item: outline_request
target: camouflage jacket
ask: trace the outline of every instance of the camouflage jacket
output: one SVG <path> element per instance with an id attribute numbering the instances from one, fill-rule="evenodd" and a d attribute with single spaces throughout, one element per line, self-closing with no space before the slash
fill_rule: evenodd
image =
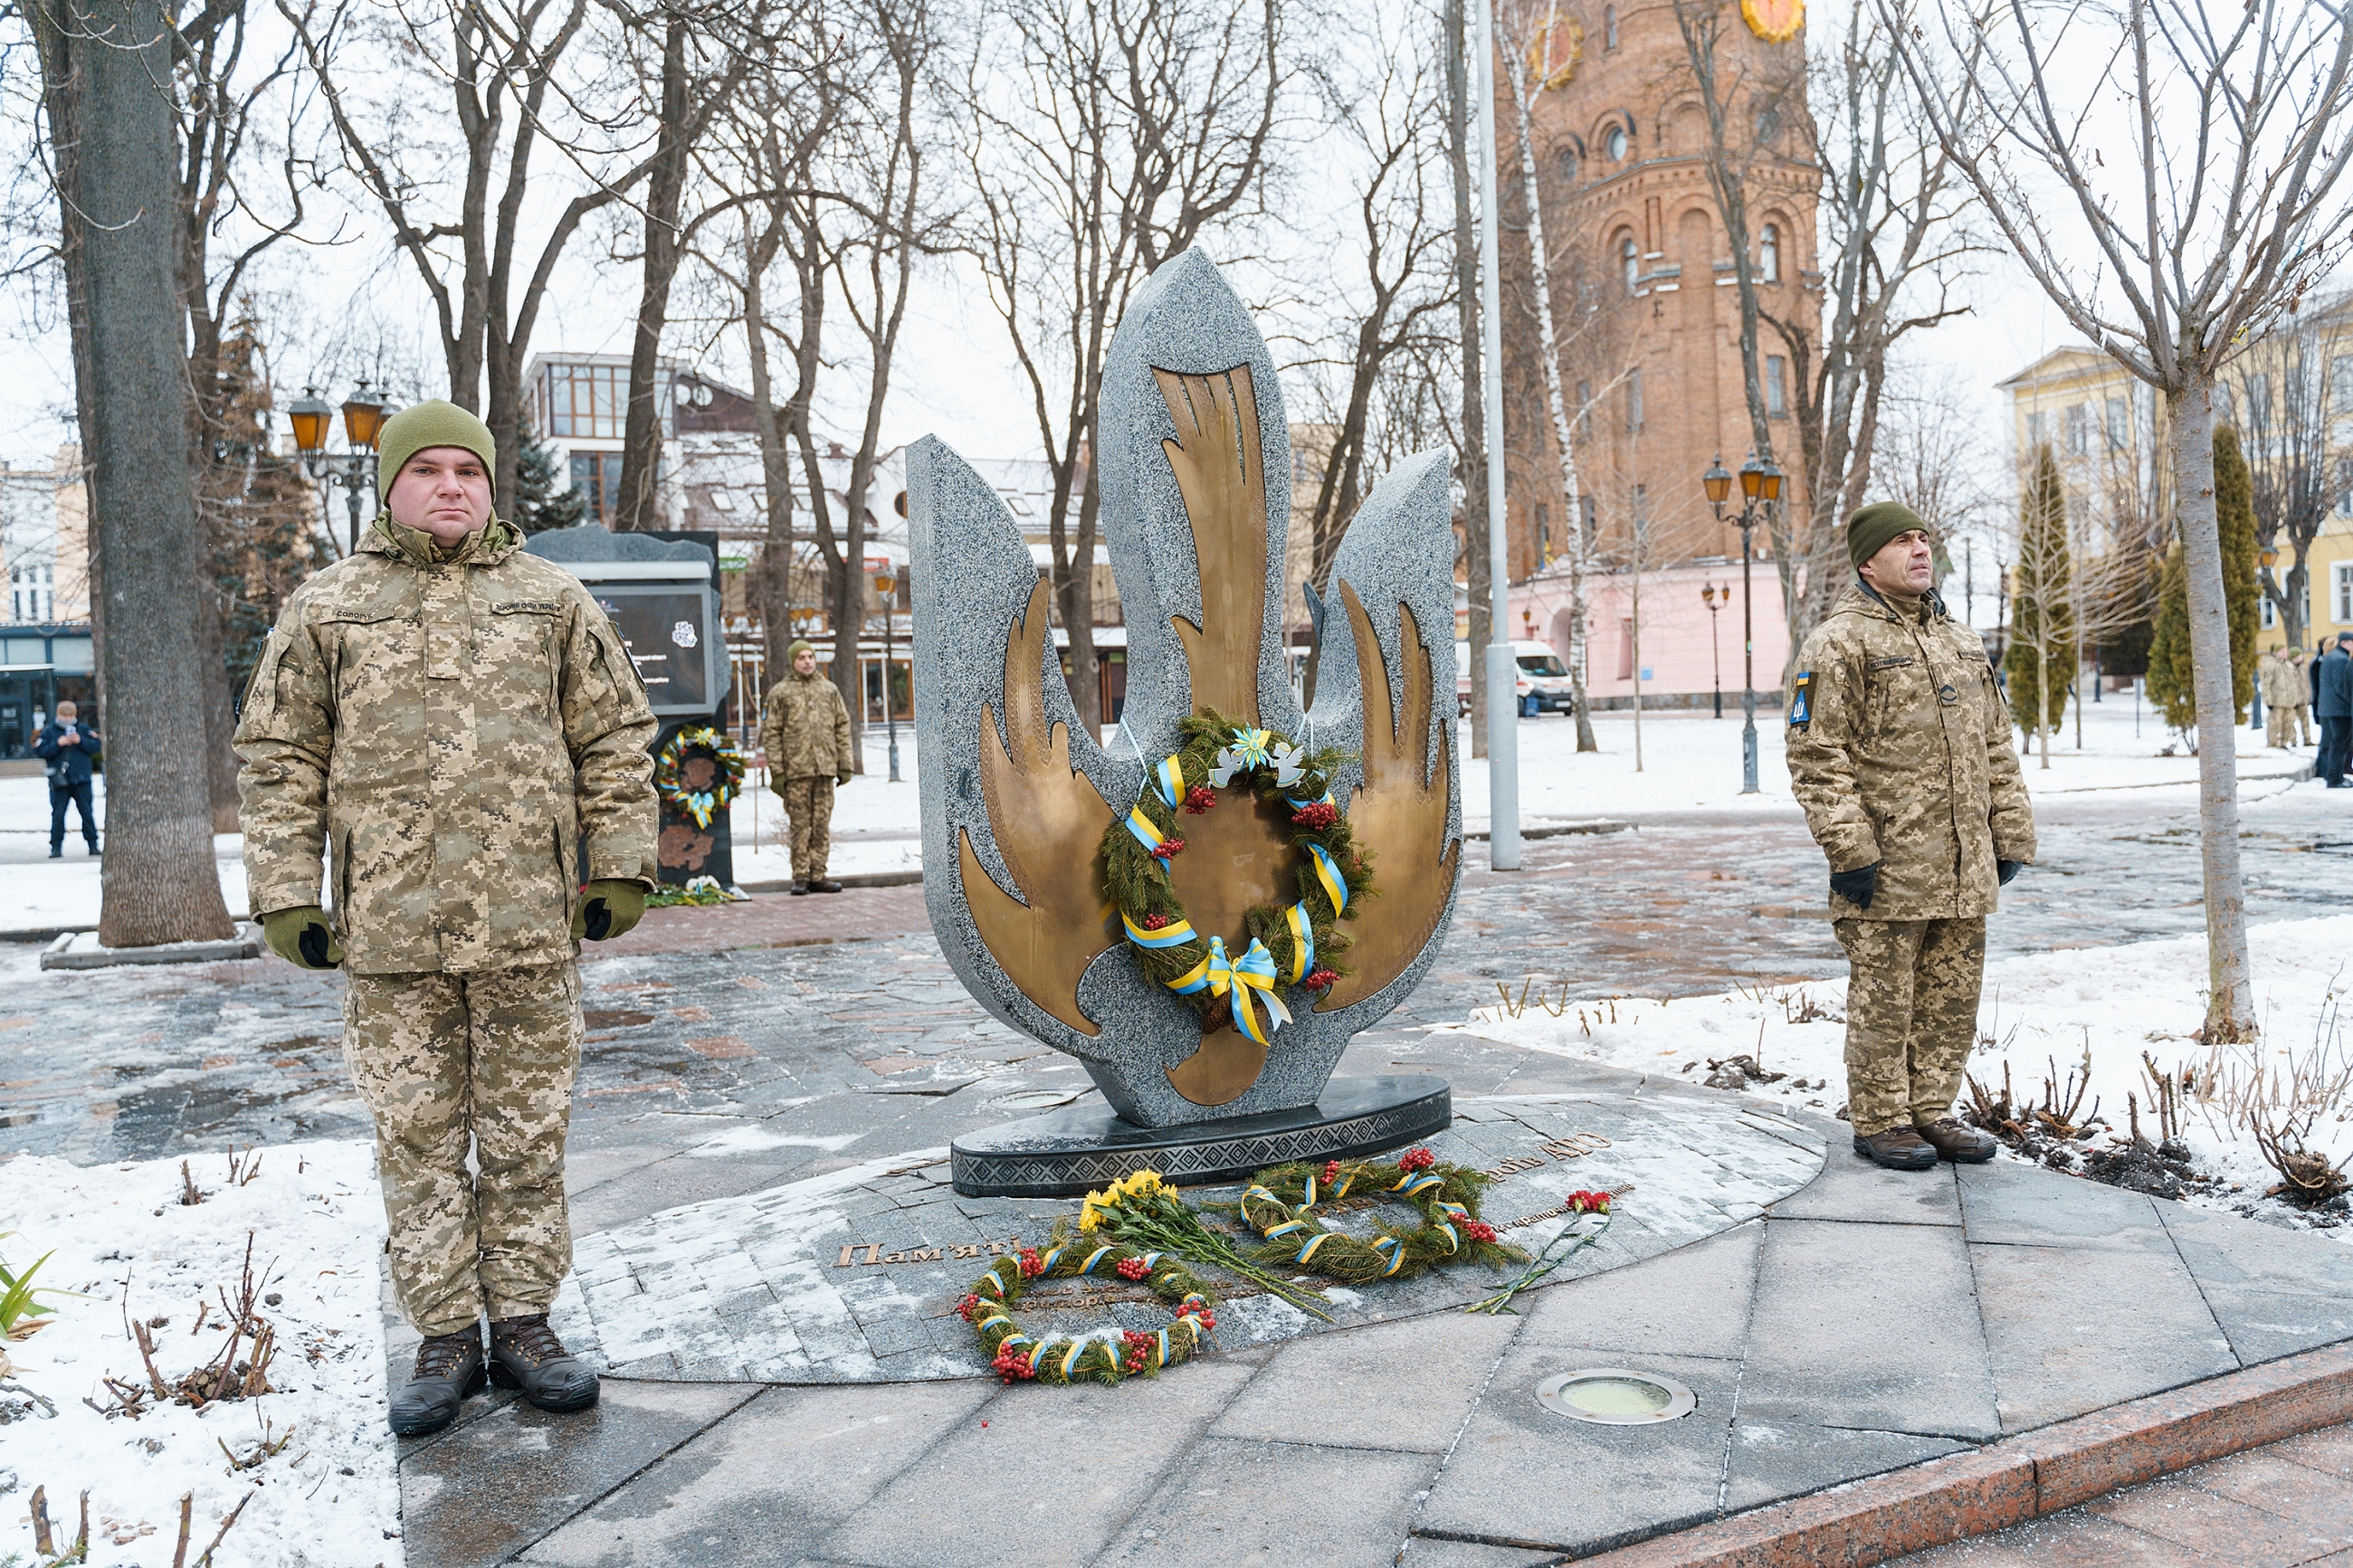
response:
<path id="1" fill-rule="evenodd" d="M 850 771 L 854 754 L 850 719 L 838 689 L 821 669 L 807 677 L 791 671 L 765 695 L 759 742 L 768 756 L 770 779 L 777 785 L 792 778 L 836 775 Z"/>
<path id="2" fill-rule="evenodd" d="M 331 848 L 333 921 L 353 973 L 485 971 L 571 957 L 570 917 L 583 882 L 611 878 L 656 883 L 656 810 L 648 748 L 657 731 L 641 680 L 608 618 L 570 573 L 520 551 L 518 536 L 497 521 L 453 552 L 435 552 L 426 537 L 381 519 L 356 553 L 303 583 L 270 635 L 248 690 L 237 732 L 244 852 L 253 913 L 319 903 L 322 849 Z"/>
<path id="3" fill-rule="evenodd" d="M 2274 707 L 2292 707 L 2308 703 L 2308 684 L 2304 666 L 2300 663 L 2291 663 L 2282 652 L 2274 651 L 2259 656 L 2256 667 L 2258 687 L 2264 704 Z"/>
<path id="4" fill-rule="evenodd" d="M 1902 921 L 1982 917 L 1997 906 L 1997 860 L 2031 862 L 2036 853 L 2034 827 L 2005 704 L 1976 633 L 1953 621 L 1933 599 L 1909 617 L 1856 583 L 1843 593 L 1799 653 L 1788 695 L 1787 757 L 1795 793 L 1834 873 L 1881 865 L 1873 899 L 1866 911 L 1832 893 L 1831 917 Z"/>

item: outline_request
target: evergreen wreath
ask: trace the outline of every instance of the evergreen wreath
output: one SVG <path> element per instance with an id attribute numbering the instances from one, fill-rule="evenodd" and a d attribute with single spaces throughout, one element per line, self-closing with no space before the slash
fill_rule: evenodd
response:
<path id="1" fill-rule="evenodd" d="M 659 797 L 674 813 L 692 818 L 698 827 L 708 828 L 713 816 L 740 795 L 746 760 L 733 740 L 709 725 L 678 729 L 657 753 L 653 781 Z M 698 789 L 687 784 L 681 776 L 685 763 L 693 756 L 702 756 L 712 763 L 715 777 L 708 787 Z"/>
<path id="2" fill-rule="evenodd" d="M 1254 989 L 1277 1024 L 1290 1018 L 1275 987 L 1302 986 L 1320 994 L 1349 970 L 1336 961 L 1354 943 L 1335 921 L 1358 917 L 1360 900 L 1375 895 L 1370 856 L 1356 841 L 1351 824 L 1331 796 L 1331 776 L 1350 759 L 1336 747 L 1307 752 L 1278 731 L 1241 725 L 1213 709 L 1178 720 L 1179 750 L 1155 765 L 1143 795 L 1127 816 L 1108 826 L 1102 841 L 1107 891 L 1122 916 L 1131 947 L 1146 978 L 1187 996 L 1207 1033 L 1231 1020 L 1259 1044 L 1268 1043 L 1246 995 Z M 1300 898 L 1290 906 L 1256 905 L 1245 914 L 1250 949 L 1239 958 L 1228 959 L 1221 933 L 1195 933 L 1170 876 L 1170 863 L 1185 847 L 1179 816 L 1203 814 L 1218 806 L 1219 789 L 1249 788 L 1260 801 L 1288 805 Z"/>
<path id="3" fill-rule="evenodd" d="M 1033 1379 L 1057 1386 L 1089 1381 L 1113 1386 L 1132 1375 L 1155 1376 L 1160 1370 L 1190 1359 L 1203 1349 L 1215 1324 L 1215 1300 L 1208 1286 L 1171 1254 L 1133 1248 L 1117 1243 L 1093 1244 L 1073 1240 L 1067 1220 L 1058 1222 L 1045 1252 L 1030 1247 L 997 1258 L 957 1305 L 960 1312 L 973 1326 L 992 1369 L 1007 1383 Z M 1115 1340 L 1102 1334 L 1030 1336 L 1011 1313 L 1036 1279 L 1080 1278 L 1097 1273 L 1144 1284 L 1176 1314 L 1167 1326 L 1156 1331 L 1122 1331 Z"/>
<path id="4" fill-rule="evenodd" d="M 1475 1169 L 1437 1161 L 1431 1150 L 1418 1146 L 1392 1163 L 1293 1162 L 1259 1172 L 1238 1205 L 1241 1216 L 1267 1243 L 1253 1253 L 1260 1261 L 1309 1272 L 1349 1286 L 1414 1278 L 1430 1268 L 1467 1260 L 1492 1267 L 1527 1260 L 1525 1252 L 1500 1240 L 1494 1228 L 1477 1216 L 1481 1196 L 1492 1179 Z M 1406 1205 L 1419 1212 L 1421 1224 L 1401 1235 L 1382 1234 L 1368 1240 L 1329 1226 L 1313 1210 L 1353 1192 Z"/>

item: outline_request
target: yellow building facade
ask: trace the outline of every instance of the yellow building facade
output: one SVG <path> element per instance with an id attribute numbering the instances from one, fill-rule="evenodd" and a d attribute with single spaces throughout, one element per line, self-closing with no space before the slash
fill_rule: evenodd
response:
<path id="1" fill-rule="evenodd" d="M 2306 644 L 2353 629 L 2353 298 L 2348 296 L 2264 338 L 2226 369 L 2218 394 L 2218 417 L 2237 428 L 2260 487 L 2295 459 L 2317 473 L 2327 508 L 2307 553 Z M 2079 562 L 2144 539 L 2161 551 L 2172 541 L 2170 485 L 2164 401 L 2109 357 L 2086 345 L 2058 348 L 1998 384 L 2010 401 L 2011 449 L 2021 476 L 2041 445 L 2050 444 L 2065 491 L 2071 536 Z M 2276 649 L 2286 641 L 2286 626 L 2267 595 L 2261 614 L 2260 647 Z M 2265 570 L 2283 585 L 2294 561 L 2289 542 L 2274 539 Z"/>

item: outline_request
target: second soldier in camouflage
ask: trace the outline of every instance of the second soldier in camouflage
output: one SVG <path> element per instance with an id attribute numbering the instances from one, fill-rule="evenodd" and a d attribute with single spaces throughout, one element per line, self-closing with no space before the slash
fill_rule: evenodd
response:
<path id="1" fill-rule="evenodd" d="M 355 553 L 303 584 L 272 632 L 248 691 L 237 736 L 249 898 L 275 952 L 301 966 L 345 971 L 345 1057 L 375 1124 L 394 1286 L 403 1312 L 424 1337 L 412 1379 L 391 1401 L 392 1429 L 409 1436 L 445 1426 L 487 1375 L 513 1383 L 542 1409 L 578 1409 L 596 1400 L 596 1374 L 565 1351 L 545 1319 L 571 1258 L 563 1160 L 583 1028 L 576 940 L 615 937 L 633 925 L 657 877 L 649 743 L 657 728 L 631 659 L 601 608 L 569 573 L 522 552 L 520 535 L 491 513 L 495 447 L 480 420 L 446 402 L 427 402 L 396 415 L 381 433 L 385 509 Z M 321 908 L 322 856 L 332 879 L 332 918 Z"/>
<path id="2" fill-rule="evenodd" d="M 1989 917 L 2002 885 L 2035 858 L 2034 827 L 2004 702 L 1978 636 L 1947 615 L 1933 588 L 1933 545 L 1922 519 L 1896 502 L 1862 508 L 1849 522 L 1850 555 L 1858 575 L 1803 645 L 1791 679 L 1787 754 L 1795 793 L 1829 861 L 1832 925 L 1851 964 L 1845 1059 L 1855 1152 L 1889 1169 L 1928 1169 L 1943 1159 L 1977 1163 L 1992 1158 L 1997 1142 L 1951 1116 L 1975 1034 Z"/>

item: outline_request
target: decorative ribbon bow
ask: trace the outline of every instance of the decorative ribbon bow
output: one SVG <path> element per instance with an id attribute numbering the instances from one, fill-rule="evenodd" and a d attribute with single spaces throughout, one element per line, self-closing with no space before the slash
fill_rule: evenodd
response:
<path id="1" fill-rule="evenodd" d="M 1277 970 L 1271 955 L 1257 937 L 1239 961 L 1229 959 L 1221 937 L 1210 936 L 1208 955 L 1184 975 L 1167 984 L 1171 989 L 1187 995 L 1206 989 L 1214 996 L 1231 996 L 1231 1008 L 1238 1028 L 1254 1042 L 1265 1047 L 1271 1031 L 1293 1020 L 1275 989 Z M 1266 1028 L 1261 1029 L 1250 999 L 1255 990 L 1271 1017 Z"/>

